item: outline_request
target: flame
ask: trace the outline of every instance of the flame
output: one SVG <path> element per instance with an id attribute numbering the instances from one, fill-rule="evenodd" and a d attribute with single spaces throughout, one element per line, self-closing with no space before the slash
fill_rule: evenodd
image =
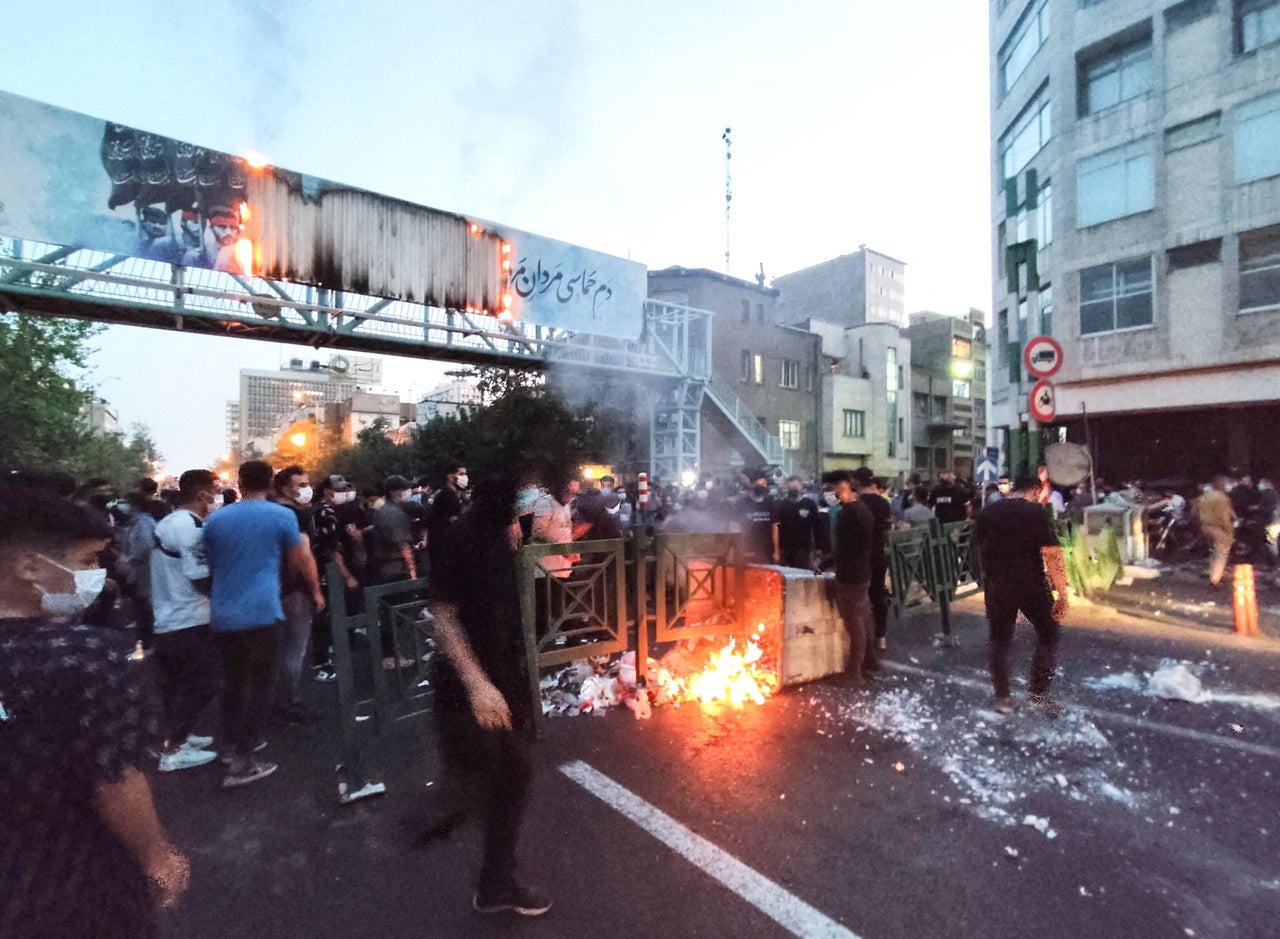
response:
<path id="1" fill-rule="evenodd" d="M 260 153 L 252 151 L 244 155 L 244 159 L 248 166 L 256 170 L 262 169 L 269 165 L 268 159 Z"/>
<path id="2" fill-rule="evenodd" d="M 249 276 L 253 271 L 254 247 L 252 241 L 246 238 L 239 238 L 235 245 L 235 255 L 236 261 L 239 266 L 239 273 Z"/>
<path id="3" fill-rule="evenodd" d="M 748 703 L 761 704 L 778 688 L 778 675 L 767 664 L 757 636 L 753 636 L 739 651 L 737 638 L 731 638 L 726 645 L 710 653 L 705 668 L 688 676 L 680 676 L 660 663 L 651 662 L 651 680 L 658 690 L 659 703 L 665 700 L 675 702 L 696 702 L 709 709 L 725 704 L 738 708 Z"/>

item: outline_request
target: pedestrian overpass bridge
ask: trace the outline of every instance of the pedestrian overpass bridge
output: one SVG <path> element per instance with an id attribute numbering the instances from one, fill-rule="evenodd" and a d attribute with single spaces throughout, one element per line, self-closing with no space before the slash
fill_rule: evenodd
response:
<path id="1" fill-rule="evenodd" d="M 711 380 L 712 313 L 648 299 L 642 266 L 501 226 L 407 203 L 0 93 L 0 312 L 57 317 L 486 366 L 546 371 L 561 368 L 627 377 L 656 390 L 650 419 L 651 473 L 671 482 L 699 468 L 702 418 L 717 410 L 742 438 L 744 455 L 785 467 L 782 445 L 730 390 Z"/>

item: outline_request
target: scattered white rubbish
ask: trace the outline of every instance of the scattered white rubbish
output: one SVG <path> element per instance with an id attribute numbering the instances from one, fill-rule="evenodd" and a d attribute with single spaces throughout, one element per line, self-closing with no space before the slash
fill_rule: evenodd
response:
<path id="1" fill-rule="evenodd" d="M 1068 784 L 1067 778 L 1063 774 L 1059 773 L 1054 775 L 1055 781 L 1060 788 L 1066 788 Z"/>
<path id="2" fill-rule="evenodd" d="M 1241 735 L 1244 731 L 1244 727 L 1239 724 L 1233 723 L 1229 725 L 1231 730 L 1236 733 Z"/>
<path id="3" fill-rule="evenodd" d="M 1196 703 L 1202 703 L 1208 699 L 1208 695 L 1199 679 L 1185 664 L 1166 661 L 1148 680 L 1148 693 L 1154 696 L 1170 700 L 1180 700 Z"/>
<path id="4" fill-rule="evenodd" d="M 1004 853 L 1009 857 L 1015 859 L 1019 857 L 1020 852 L 1016 848 L 1009 846 L 1005 846 Z"/>
<path id="5" fill-rule="evenodd" d="M 1026 826 L 1033 827 L 1038 831 L 1045 834 L 1049 829 L 1049 819 L 1046 817 L 1040 817 L 1033 815 L 1027 815 L 1023 820 L 1022 824 Z"/>

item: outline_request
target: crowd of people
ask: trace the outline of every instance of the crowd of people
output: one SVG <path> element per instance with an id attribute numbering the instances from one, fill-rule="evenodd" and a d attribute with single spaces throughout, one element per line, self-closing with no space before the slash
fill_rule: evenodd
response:
<path id="1" fill-rule="evenodd" d="M 844 680 L 854 688 L 874 685 L 887 639 L 887 532 L 973 518 L 975 543 L 982 555 L 995 708 L 1012 711 L 1009 660 L 1015 621 L 1021 612 L 1036 631 L 1029 701 L 1055 715 L 1061 709 L 1049 694 L 1068 586 L 1053 517 L 1076 515 L 1095 502 L 1092 490 L 1060 491 L 1041 475 L 980 489 L 943 472 L 929 487 L 912 475 L 894 492 L 869 468 L 836 471 L 808 481 L 760 469 L 728 481 L 708 475 L 687 489 L 656 482 L 651 493 L 619 486 L 613 478 L 499 476 L 472 486 L 465 462 L 450 462 L 439 480 L 387 477 L 376 491 L 360 491 L 340 475 L 313 478 L 303 466 L 241 465 L 235 490 L 204 469 L 187 470 L 169 490 L 147 480 L 119 499 L 99 480 L 77 487 L 63 477 L 15 477 L 0 486 L 0 574 L 7 586 L 0 612 L 0 743 L 6 755 L 0 770 L 0 933 L 30 936 L 149 936 L 156 904 L 172 903 L 188 882 L 187 862 L 169 842 L 155 813 L 144 768 L 170 773 L 222 761 L 221 787 L 232 790 L 267 778 L 279 767 L 266 756 L 268 728 L 315 720 L 306 682 L 334 679 L 326 605 L 332 600 L 356 608 L 364 586 L 419 580 L 430 594 L 440 654 L 432 658 L 435 716 L 447 776 L 421 840 L 445 837 L 471 814 L 484 820 L 484 858 L 473 903 L 479 912 L 545 913 L 551 901 L 516 878 L 515 843 L 531 773 L 527 744 L 532 723 L 515 570 L 520 547 L 632 537 L 640 529 L 739 533 L 744 562 L 833 572 L 834 597 L 851 643 Z M 1245 525 L 1259 526 L 1258 562 L 1275 564 L 1276 490 L 1243 475 L 1215 478 L 1193 503 L 1179 492 L 1101 486 L 1101 502 L 1144 509 L 1150 516 L 1194 517 L 1212 542 L 1209 578 L 1216 585 Z M 388 671 L 417 665 L 386 633 L 375 656 Z M 571 578 L 581 556 L 569 552 L 541 557 L 545 577 Z M 218 703 L 217 734 L 198 732 Z"/>

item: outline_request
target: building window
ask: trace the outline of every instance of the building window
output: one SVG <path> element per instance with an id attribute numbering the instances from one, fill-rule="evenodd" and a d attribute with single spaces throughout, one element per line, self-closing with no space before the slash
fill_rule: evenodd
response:
<path id="1" fill-rule="evenodd" d="M 977 424 L 981 425 L 985 425 L 986 419 L 986 400 L 977 397 L 974 401 L 974 419 Z"/>
<path id="2" fill-rule="evenodd" d="M 753 357 L 749 350 L 744 349 L 741 353 L 741 360 L 740 379 L 744 382 L 750 382 L 752 377 L 752 365 Z"/>
<path id="3" fill-rule="evenodd" d="M 927 421 L 929 417 L 929 395 L 921 393 L 912 393 L 912 406 L 913 416 L 916 420 L 923 421 Z"/>
<path id="4" fill-rule="evenodd" d="M 891 346 L 886 348 L 887 362 L 886 375 L 887 389 L 890 391 L 896 391 L 899 386 L 898 367 L 898 351 L 896 347 Z"/>
<path id="5" fill-rule="evenodd" d="M 1048 38 L 1049 26 L 1049 12 L 1047 3 L 1041 3 L 1036 7 L 1030 7 L 1017 24 L 1000 50 L 998 58 L 999 68 L 1000 93 L 1002 97 L 1010 90 L 1029 65 Z"/>
<path id="6" fill-rule="evenodd" d="M 932 415 L 935 420 L 946 420 L 948 412 L 948 405 L 947 398 L 943 396 L 934 396 Z"/>
<path id="7" fill-rule="evenodd" d="M 1053 304 L 1052 285 L 1043 284 L 1039 294 L 1039 334 L 1045 336 L 1052 336 L 1052 318 Z"/>
<path id="8" fill-rule="evenodd" d="M 1001 165 L 1005 179 L 1014 178 L 1035 156 L 1050 139 L 1051 133 L 1049 101 L 1046 92 L 1047 82 L 1000 138 Z"/>
<path id="9" fill-rule="evenodd" d="M 935 448 L 934 455 L 934 466 L 936 470 L 944 470 L 948 468 L 947 448 Z"/>
<path id="10" fill-rule="evenodd" d="M 1236 53 L 1248 52 L 1276 41 L 1280 39 L 1280 0 L 1234 0 L 1234 37 Z"/>
<path id="11" fill-rule="evenodd" d="M 861 438 L 865 437 L 865 411 L 845 409 L 843 413 L 843 435 L 846 437 Z"/>
<path id="12" fill-rule="evenodd" d="M 1051 245 L 1053 236 L 1052 223 L 1052 195 L 1051 184 L 1047 181 L 1041 186 L 1038 196 L 1037 230 L 1036 235 L 1039 249 Z"/>
<path id="13" fill-rule="evenodd" d="M 1239 310 L 1245 311 L 1274 308 L 1280 305 L 1280 225 L 1241 233 L 1239 237 L 1240 279 L 1240 291 Z"/>
<path id="14" fill-rule="evenodd" d="M 755 384 L 763 384 L 765 380 L 763 354 L 754 354 L 752 358 L 752 370 L 753 380 Z"/>
<path id="15" fill-rule="evenodd" d="M 997 318 L 997 345 L 998 349 L 1003 350 L 1009 345 L 1010 339 L 1008 309 L 999 311 Z"/>
<path id="16" fill-rule="evenodd" d="M 1185 0 L 1183 2 L 1167 8 L 1164 12 L 1166 34 L 1177 31 L 1203 19 L 1212 16 L 1216 8 L 1217 0 Z"/>
<path id="17" fill-rule="evenodd" d="M 741 301 L 742 306 L 741 323 L 750 323 L 750 302 L 745 299 Z"/>
<path id="18" fill-rule="evenodd" d="M 781 363 L 781 375 L 780 386 L 784 388 L 794 389 L 798 387 L 799 383 L 799 363 L 794 360 L 784 359 Z"/>
<path id="19" fill-rule="evenodd" d="M 971 382 L 968 380 L 958 380 L 953 380 L 952 387 L 952 396 L 957 398 L 968 399 L 971 397 Z"/>
<path id="20" fill-rule="evenodd" d="M 951 355 L 956 358 L 960 358 L 967 359 L 971 357 L 972 349 L 972 345 L 971 340 L 963 337 L 953 336 L 951 347 Z"/>
<path id="21" fill-rule="evenodd" d="M 761 324 L 765 323 L 764 308 L 762 303 L 756 303 L 756 309 L 757 323 Z"/>
<path id="22" fill-rule="evenodd" d="M 1080 330 L 1082 335 L 1093 334 L 1150 325 L 1153 321 L 1153 279 L 1151 257 L 1144 257 L 1082 270 L 1080 274 Z"/>
<path id="23" fill-rule="evenodd" d="M 1110 51 L 1095 59 L 1081 64 L 1079 78 L 1079 108 L 1081 116 L 1094 114 L 1150 91 L 1152 82 L 1152 50 L 1151 41 L 1148 36 L 1138 43 Z"/>
<path id="24" fill-rule="evenodd" d="M 1168 268 L 1171 271 L 1220 262 L 1222 238 L 1215 238 L 1168 249 L 1166 253 Z"/>
<path id="25" fill-rule="evenodd" d="M 1151 209 L 1154 203 L 1152 140 L 1147 138 L 1082 159 L 1077 163 L 1077 227 L 1082 228 Z"/>
<path id="26" fill-rule="evenodd" d="M 1280 147 L 1275 146 L 1280 137 L 1280 94 L 1272 94 L 1243 104 L 1237 110 L 1235 116 L 1234 151 L 1235 178 L 1237 182 L 1245 182 L 1280 175 Z"/>
<path id="27" fill-rule="evenodd" d="M 1221 112 L 1216 111 L 1203 117 L 1168 129 L 1165 133 L 1165 149 L 1166 153 L 1213 139 L 1219 135 Z"/>
<path id="28" fill-rule="evenodd" d="M 804 388 L 806 392 L 814 392 L 814 368 L 806 364 L 803 369 L 804 381 Z"/>
<path id="29" fill-rule="evenodd" d="M 913 470 L 918 471 L 922 471 L 927 473 L 930 469 L 931 449 L 926 447 L 914 447 Z"/>
<path id="30" fill-rule="evenodd" d="M 802 426 L 800 421 L 779 420 L 779 434 L 781 445 L 784 450 L 798 450 L 801 446 L 801 434 Z"/>
<path id="31" fill-rule="evenodd" d="M 985 387 L 986 379 L 986 365 L 985 360 L 977 360 L 974 366 L 974 381 L 979 384 Z"/>
<path id="32" fill-rule="evenodd" d="M 897 439 L 898 443 L 903 443 L 905 440 L 905 419 L 900 416 L 897 420 Z"/>

